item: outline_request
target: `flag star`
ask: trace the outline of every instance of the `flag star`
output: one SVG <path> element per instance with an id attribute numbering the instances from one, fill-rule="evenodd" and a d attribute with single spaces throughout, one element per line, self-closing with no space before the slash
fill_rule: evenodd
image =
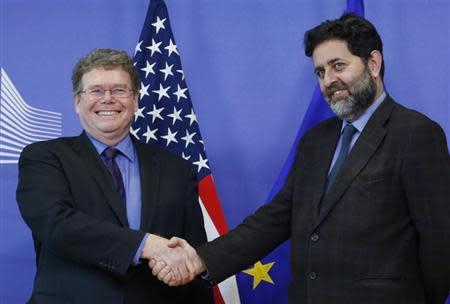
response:
<path id="1" fill-rule="evenodd" d="M 168 145 L 172 142 L 178 143 L 177 139 L 176 139 L 175 135 L 179 132 L 177 131 L 173 133 L 172 132 L 170 129 L 171 128 L 168 128 L 168 132 L 167 135 L 161 136 L 161 138 L 163 138 L 167 140 L 167 142 L 166 146 L 170 146 Z"/>
<path id="2" fill-rule="evenodd" d="M 164 69 L 160 69 L 161 72 L 164 73 L 165 77 L 164 75 L 164 80 L 166 80 L 168 76 L 168 75 L 172 75 L 172 76 L 174 75 L 172 71 L 173 65 L 173 64 L 169 66 L 167 62 L 165 63 L 165 67 Z"/>
<path id="3" fill-rule="evenodd" d="M 156 136 L 155 137 L 155 133 L 159 130 L 157 128 L 152 130 L 147 124 L 147 131 L 143 134 L 142 134 L 145 138 L 146 136 L 146 143 L 148 143 L 150 139 L 154 139 L 156 141 L 158 140 Z"/>
<path id="4" fill-rule="evenodd" d="M 253 277 L 253 289 L 254 289 L 259 285 L 261 281 L 265 281 L 269 283 L 274 284 L 274 283 L 272 279 L 269 274 L 270 269 L 271 269 L 275 262 L 267 263 L 268 264 L 263 264 L 259 261 L 253 265 L 255 266 L 251 268 L 243 271 L 244 273 L 248 274 Z"/>
<path id="5" fill-rule="evenodd" d="M 161 20 L 158 15 L 157 17 L 157 21 L 151 24 L 153 26 L 156 28 L 156 35 L 162 27 L 163 30 L 164 29 L 165 29 L 164 23 L 166 20 L 166 18 L 165 18 Z"/>
<path id="6" fill-rule="evenodd" d="M 136 52 L 142 52 L 141 47 L 141 46 L 143 42 L 143 40 L 142 40 L 136 45 L 135 50 L 134 56 L 135 55 L 138 53 Z"/>
<path id="7" fill-rule="evenodd" d="M 169 86 L 166 88 L 163 87 L 161 83 L 160 84 L 159 90 L 155 90 L 151 91 L 159 95 L 158 97 L 158 101 L 160 101 L 163 96 L 168 97 L 166 98 L 170 98 L 167 92 L 170 88 L 170 86 Z"/>
<path id="8" fill-rule="evenodd" d="M 163 120 L 163 116 L 162 118 L 161 113 L 164 109 L 164 107 L 160 108 L 156 108 L 155 104 L 153 104 L 153 110 L 146 113 L 152 116 L 152 123 L 154 123 L 155 119 L 158 118 L 162 120 Z"/>
<path id="9" fill-rule="evenodd" d="M 161 50 L 159 49 L 159 45 L 160 46 L 162 42 L 160 42 L 156 43 L 154 39 L 152 39 L 152 45 L 151 45 L 147 47 L 145 47 L 151 51 L 151 55 L 152 57 L 154 53 L 157 52 L 161 54 L 162 54 Z"/>
<path id="10" fill-rule="evenodd" d="M 180 138 L 185 141 L 185 148 L 187 148 L 189 144 L 195 144 L 193 140 L 193 138 L 196 134 L 196 132 L 194 132 L 191 134 L 190 135 L 187 129 L 186 132 L 186 136 Z"/>
<path id="11" fill-rule="evenodd" d="M 185 93 L 187 90 L 187 88 L 182 89 L 178 84 L 177 87 L 177 91 L 173 93 L 176 97 L 177 95 L 177 101 L 178 103 L 180 98 L 184 98 L 187 99 L 187 95 L 186 97 Z"/>
<path id="12" fill-rule="evenodd" d="M 175 70 L 178 72 L 182 75 L 182 80 L 184 80 L 184 71 L 182 70 Z"/>
<path id="13" fill-rule="evenodd" d="M 182 151 L 182 158 L 186 160 L 188 160 L 192 157 L 189 155 L 185 155 L 184 151 L 183 153 Z"/>
<path id="14" fill-rule="evenodd" d="M 182 110 L 181 108 L 179 111 L 177 111 L 175 106 L 174 105 L 174 110 L 172 114 L 168 114 L 167 116 L 173 118 L 172 126 L 173 125 L 174 125 L 176 121 L 177 120 L 183 121 L 182 120 L 180 116 L 180 114 Z"/>
<path id="15" fill-rule="evenodd" d="M 190 120 L 190 126 L 191 126 L 193 122 L 197 122 L 196 115 L 191 107 L 191 114 L 185 115 L 186 118 L 187 116 Z"/>
<path id="16" fill-rule="evenodd" d="M 156 62 L 152 64 L 150 64 L 147 60 L 146 63 L 146 67 L 139 70 L 146 72 L 145 73 L 145 77 L 146 79 L 149 73 L 154 74 L 155 74 L 153 67 L 155 66 Z"/>
<path id="17" fill-rule="evenodd" d="M 138 108 L 134 113 L 134 121 L 136 122 L 139 117 L 145 118 L 144 114 L 142 113 L 145 108 L 145 106 L 141 108 Z"/>
<path id="18" fill-rule="evenodd" d="M 163 49 L 169 50 L 168 51 L 168 57 L 170 57 L 173 52 L 177 54 L 178 55 L 179 55 L 176 44 L 173 44 L 172 39 L 170 39 L 169 43 L 170 44 Z"/>
<path id="19" fill-rule="evenodd" d="M 145 86 L 143 82 L 141 82 L 141 88 L 139 92 L 140 94 L 140 99 L 143 100 L 141 99 L 145 96 L 149 96 L 148 90 L 150 86 L 150 85 Z"/>
<path id="20" fill-rule="evenodd" d="M 198 166 L 198 173 L 200 172 L 202 168 L 210 169 L 209 168 L 209 166 L 207 164 L 208 160 L 206 157 L 204 160 L 201 154 L 199 154 L 199 160 L 195 162 L 193 162 L 193 164 Z"/>
<path id="21" fill-rule="evenodd" d="M 138 140 L 140 140 L 139 136 L 137 135 L 139 134 L 137 134 L 140 129 L 141 128 L 137 128 L 135 131 L 130 125 L 130 133 Z"/>

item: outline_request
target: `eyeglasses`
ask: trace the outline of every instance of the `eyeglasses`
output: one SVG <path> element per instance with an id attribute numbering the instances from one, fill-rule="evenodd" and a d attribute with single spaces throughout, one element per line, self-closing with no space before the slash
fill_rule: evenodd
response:
<path id="1" fill-rule="evenodd" d="M 85 93 L 90 99 L 99 99 L 104 97 L 106 92 L 108 91 L 110 92 L 112 97 L 117 98 L 128 98 L 132 95 L 134 91 L 130 89 L 126 88 L 115 88 L 111 89 L 95 88 L 90 88 L 92 89 L 88 89 L 80 91 L 81 93 Z"/>

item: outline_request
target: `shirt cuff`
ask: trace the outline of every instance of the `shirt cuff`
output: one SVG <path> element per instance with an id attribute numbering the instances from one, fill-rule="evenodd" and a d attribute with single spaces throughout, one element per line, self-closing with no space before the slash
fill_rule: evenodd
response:
<path id="1" fill-rule="evenodd" d="M 146 233 L 139 246 L 136 252 L 132 264 L 133 262 L 133 266 L 137 266 L 139 264 L 140 260 L 140 259 L 145 242 L 149 236 L 149 233 Z"/>
<path id="2" fill-rule="evenodd" d="M 212 286 L 215 284 L 210 280 L 209 275 L 209 273 L 207 269 L 206 271 L 200 274 L 200 279 L 205 283 L 210 286 Z"/>

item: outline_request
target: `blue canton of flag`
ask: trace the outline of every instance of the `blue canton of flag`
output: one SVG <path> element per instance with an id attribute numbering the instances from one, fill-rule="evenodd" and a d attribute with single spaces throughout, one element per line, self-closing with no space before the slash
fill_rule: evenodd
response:
<path id="1" fill-rule="evenodd" d="M 200 130 L 187 87 L 176 43 L 172 33 L 167 9 L 163 0 L 151 0 L 142 31 L 134 52 L 135 69 L 139 72 L 141 80 L 139 107 L 135 113 L 134 122 L 130 129 L 130 133 L 140 141 L 164 148 L 190 161 L 197 169 L 199 196 L 199 202 L 202 209 L 207 237 L 211 240 L 228 231 L 222 209 L 212 177 Z M 234 276 L 219 284 L 218 288 L 214 288 L 214 295 L 216 304 L 229 303 L 240 304 L 236 280 Z"/>
<path id="2" fill-rule="evenodd" d="M 190 161 L 197 166 L 199 180 L 211 173 L 196 117 L 190 98 L 175 41 L 170 28 L 167 11 L 164 4 L 160 1 L 160 6 L 153 10 L 153 14 L 148 14 L 138 43 L 136 47 L 134 57 L 135 65 L 141 77 L 141 83 L 139 109 L 136 111 L 131 133 L 138 139 L 167 149 Z"/>

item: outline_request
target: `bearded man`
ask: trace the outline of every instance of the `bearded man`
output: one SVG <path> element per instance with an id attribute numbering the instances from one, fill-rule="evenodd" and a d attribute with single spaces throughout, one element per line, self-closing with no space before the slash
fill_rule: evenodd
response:
<path id="1" fill-rule="evenodd" d="M 284 241 L 291 238 L 291 279 L 289 287 L 289 303 L 338 304 L 358 303 L 371 304 L 443 304 L 450 291 L 450 160 L 445 134 L 438 124 L 421 114 L 397 104 L 385 91 L 383 81 L 384 71 L 382 41 L 375 28 L 370 22 L 354 14 L 344 14 L 340 19 L 327 21 L 306 32 L 304 39 L 306 55 L 312 58 L 322 93 L 337 117 L 324 121 L 305 134 L 298 145 L 298 155 L 284 186 L 272 202 L 262 207 L 231 232 L 194 250 L 184 240 L 176 239 L 172 243 L 185 248 L 197 263 L 198 273 L 207 270 L 207 277 L 214 284 L 256 262 Z M 167 267 L 157 263 L 152 269 L 161 279 L 171 284 L 177 284 Z"/>

